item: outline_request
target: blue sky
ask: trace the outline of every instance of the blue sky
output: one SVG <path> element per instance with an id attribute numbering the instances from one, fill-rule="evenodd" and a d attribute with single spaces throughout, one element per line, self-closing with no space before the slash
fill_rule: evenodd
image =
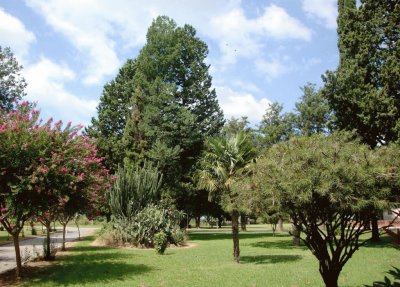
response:
<path id="1" fill-rule="evenodd" d="M 50 0 L 46 1 L 38 0 L 0 0 L 0 46 L 10 46 L 17 58 L 24 67 L 24 76 L 28 83 L 26 99 L 37 102 L 44 118 L 51 117 L 76 124 L 88 125 L 95 114 L 104 84 L 113 79 L 126 59 L 136 57 L 140 49 L 145 43 L 145 34 L 153 18 L 159 15 L 166 15 L 176 20 L 179 25 L 190 24 L 196 28 L 197 34 L 209 47 L 208 63 L 220 104 L 227 118 L 245 116 L 255 125 L 259 122 L 271 102 L 277 101 L 283 104 L 286 111 L 291 111 L 301 95 L 300 87 L 309 82 L 322 85 L 321 76 L 326 70 L 336 69 L 338 61 L 336 22 L 336 0 L 266 0 L 262 1 L 216 0 L 152 0 Z"/>

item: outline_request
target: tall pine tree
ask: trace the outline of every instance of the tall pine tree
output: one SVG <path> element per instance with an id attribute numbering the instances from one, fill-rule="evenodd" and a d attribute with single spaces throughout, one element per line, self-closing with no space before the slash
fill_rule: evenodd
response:
<path id="1" fill-rule="evenodd" d="M 361 4 L 358 8 L 355 0 L 339 0 L 338 5 L 339 14 L 338 19 L 338 25 L 340 62 L 336 71 L 327 73 L 324 78 L 325 82 L 323 94 L 327 99 L 336 116 L 336 124 L 339 129 L 355 130 L 364 142 L 372 148 L 398 140 L 400 133 L 400 34 L 399 26 L 400 20 L 400 2 L 396 0 L 361 0 Z M 376 213 L 372 212 L 371 216 L 372 222 L 373 240 L 379 241 Z"/>
<path id="2" fill-rule="evenodd" d="M 116 172 L 118 165 L 122 163 L 125 156 L 125 148 L 122 140 L 127 119 L 132 108 L 131 103 L 131 99 L 134 93 L 134 89 L 133 80 L 136 73 L 136 60 L 128 60 L 120 70 L 116 78 L 111 81 L 104 86 L 103 93 L 100 99 L 99 105 L 97 108 L 98 118 L 92 118 L 92 124 L 84 131 L 91 137 L 96 138 L 98 150 L 100 155 L 105 158 L 105 164 L 112 172 Z"/>

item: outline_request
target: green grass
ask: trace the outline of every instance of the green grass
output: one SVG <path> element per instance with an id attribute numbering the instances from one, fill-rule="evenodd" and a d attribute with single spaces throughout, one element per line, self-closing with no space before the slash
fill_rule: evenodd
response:
<path id="1" fill-rule="evenodd" d="M 235 264 L 232 259 L 232 244 L 231 235 L 226 233 L 195 233 L 190 235 L 190 240 L 198 246 L 186 249 L 168 249 L 163 256 L 157 255 L 154 250 L 121 249 L 89 246 L 94 237 L 85 239 L 64 256 L 60 256 L 54 265 L 33 273 L 28 281 L 25 281 L 24 286 L 178 286 L 314 286 L 323 286 L 318 270 L 317 260 L 313 256 L 305 247 L 291 247 L 291 237 L 285 234 L 279 234 L 274 237 L 270 234 L 249 232 L 241 234 L 241 265 Z M 382 281 L 386 272 L 390 270 L 392 266 L 398 266 L 400 251 L 386 241 L 376 245 L 370 244 L 358 251 L 345 267 L 339 279 L 339 286 L 362 286 L 366 284 L 371 285 L 375 281 Z"/>

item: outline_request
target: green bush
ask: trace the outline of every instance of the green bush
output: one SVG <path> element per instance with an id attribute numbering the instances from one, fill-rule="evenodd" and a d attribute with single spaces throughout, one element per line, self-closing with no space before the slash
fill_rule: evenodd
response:
<path id="1" fill-rule="evenodd" d="M 153 247 L 154 245 L 153 239 L 155 234 L 161 232 L 161 231 L 165 233 L 167 237 L 169 243 L 174 243 L 173 235 L 179 228 L 178 224 L 183 214 L 175 209 L 171 208 L 166 209 L 160 206 L 154 205 L 149 205 L 139 212 L 135 218 L 130 231 L 131 232 L 133 241 L 138 245 L 148 247 Z"/>
<path id="2" fill-rule="evenodd" d="M 162 231 L 155 234 L 153 239 L 154 243 L 154 247 L 157 253 L 163 255 L 166 249 L 167 249 L 168 243 L 168 237 L 166 233 Z"/>
<path id="3" fill-rule="evenodd" d="M 182 230 L 178 229 L 177 229 L 172 232 L 172 241 L 170 243 L 177 245 L 182 245 L 184 243 L 185 239 L 185 234 Z"/>

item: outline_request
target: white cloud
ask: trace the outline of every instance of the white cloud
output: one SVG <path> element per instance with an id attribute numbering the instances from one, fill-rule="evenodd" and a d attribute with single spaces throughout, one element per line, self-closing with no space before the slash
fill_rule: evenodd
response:
<path id="1" fill-rule="evenodd" d="M 317 0 L 303 0 L 302 8 L 304 12 L 312 18 L 316 19 L 324 24 L 327 28 L 332 29 L 336 29 L 337 24 L 336 20 L 338 12 L 337 11 L 337 0 L 323 0 L 325 1 Z"/>
<path id="2" fill-rule="evenodd" d="M 113 14 L 105 5 L 97 5 L 96 1 L 79 1 L 79 3 L 75 1 L 36 1 L 32 0 L 27 3 L 41 13 L 46 20 L 48 24 L 52 26 L 54 30 L 61 33 L 80 51 L 86 55 L 83 58 L 87 57 L 87 69 L 86 67 L 84 82 L 88 84 L 95 84 L 100 83 L 103 77 L 112 73 L 119 67 L 120 63 L 114 50 L 115 42 L 110 36 L 114 33 L 114 29 L 111 24 L 103 18 Z"/>
<path id="3" fill-rule="evenodd" d="M 249 120 L 252 124 L 258 123 L 271 103 L 271 101 L 265 98 L 260 99 L 256 99 L 252 94 L 244 92 L 237 92 L 228 87 L 224 86 L 216 87 L 219 103 L 223 110 L 225 118 L 229 118 L 234 117 L 239 118 L 243 116 L 247 116 Z"/>
<path id="4" fill-rule="evenodd" d="M 257 19 L 257 24 L 261 26 L 263 30 L 265 30 L 266 34 L 278 39 L 287 39 L 285 38 L 295 39 L 310 40 L 312 32 L 306 27 L 298 20 L 292 17 L 282 8 L 275 5 L 271 5 L 268 7 L 266 7 L 264 13 L 260 19 Z"/>
<path id="5" fill-rule="evenodd" d="M 73 124 L 88 124 L 87 119 L 87 115 L 94 115 L 96 111 L 97 101 L 85 99 L 72 94 L 66 90 L 64 84 L 75 79 L 75 73 L 66 66 L 57 64 L 46 58 L 42 57 L 41 60 L 34 64 L 26 67 L 24 74 L 28 84 L 27 89 L 27 99 L 38 103 L 38 107 L 43 111 L 42 116 L 49 117 L 66 122 L 73 120 Z"/>
<path id="6" fill-rule="evenodd" d="M 261 92 L 260 88 L 256 85 L 254 83 L 241 81 L 242 80 L 236 80 L 232 81 L 232 83 L 235 87 L 241 88 L 240 89 L 248 92 L 257 93 Z"/>
<path id="7" fill-rule="evenodd" d="M 269 81 L 280 76 L 284 74 L 292 69 L 288 64 L 283 61 L 282 61 L 277 58 L 273 58 L 270 60 L 260 59 L 256 60 L 255 65 L 257 70 L 267 77 L 265 78 Z"/>
<path id="8" fill-rule="evenodd" d="M 286 39 L 293 39 L 309 41 L 312 35 L 312 31 L 305 26 L 299 21 L 291 16 L 282 8 L 273 4 L 266 7 L 262 15 L 256 18 L 247 18 L 244 14 L 243 9 L 239 7 L 228 12 L 211 18 L 211 24 L 206 33 L 219 43 L 219 47 L 223 55 L 222 64 L 234 64 L 238 57 L 253 58 L 259 55 L 262 51 L 263 46 L 261 43 L 265 38 L 269 38 L 281 40 Z"/>
<path id="9" fill-rule="evenodd" d="M 209 38 L 216 42 L 222 54 L 221 64 L 234 64 L 239 57 L 247 58 L 253 58 L 261 54 L 265 38 L 271 38 L 280 40 L 285 39 L 310 40 L 312 32 L 299 21 L 290 15 L 282 8 L 275 5 L 266 6 L 260 16 L 255 18 L 248 18 L 244 13 L 240 0 L 216 1 L 212 0 L 190 1 L 183 3 L 179 0 L 155 0 L 150 2 L 146 0 L 131 1 L 127 0 L 84 0 L 76 1 L 51 0 L 47 1 L 35 0 L 26 0 L 29 6 L 41 14 L 49 25 L 56 31 L 63 34 L 83 55 L 87 64 L 84 82 L 90 84 L 100 83 L 105 76 L 112 75 L 118 68 L 121 63 L 117 55 L 118 49 L 125 50 L 129 48 L 142 46 L 145 42 L 145 34 L 153 18 L 159 15 L 167 15 L 175 19 L 179 25 L 189 23 L 196 27 L 201 35 Z"/>
<path id="10" fill-rule="evenodd" d="M 25 25 L 17 18 L 7 13 L 0 7 L 0 36 L 0 45 L 4 47 L 8 47 L 9 46 L 19 61 L 23 63 L 24 56 L 27 54 L 30 44 L 35 41 L 35 35 L 25 27 Z"/>

